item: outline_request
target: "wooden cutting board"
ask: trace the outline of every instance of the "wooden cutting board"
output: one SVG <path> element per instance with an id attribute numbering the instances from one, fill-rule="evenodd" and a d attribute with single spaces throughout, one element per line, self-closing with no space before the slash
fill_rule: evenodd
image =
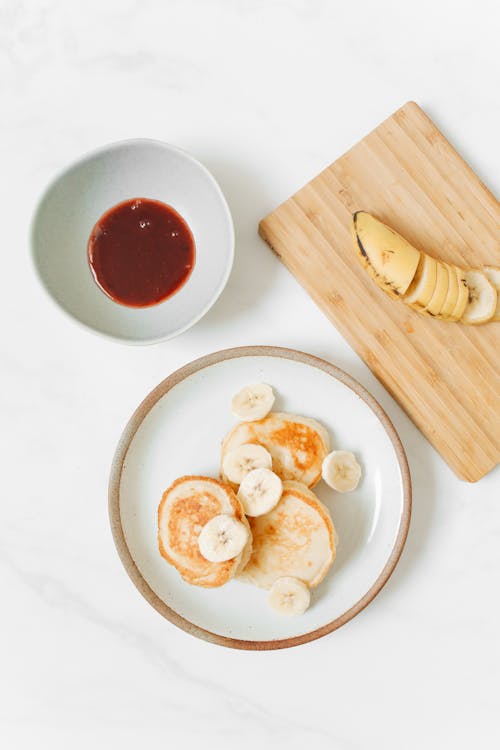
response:
<path id="1" fill-rule="evenodd" d="M 425 318 L 382 292 L 363 269 L 356 256 L 350 234 L 350 217 L 355 210 L 366 209 L 398 231 L 417 247 L 442 260 L 471 267 L 487 264 L 500 266 L 500 204 L 419 107 L 410 101 L 278 208 L 261 221 L 258 231 L 460 478 L 470 481 L 478 480 L 500 462 L 500 322 L 474 327 Z"/>

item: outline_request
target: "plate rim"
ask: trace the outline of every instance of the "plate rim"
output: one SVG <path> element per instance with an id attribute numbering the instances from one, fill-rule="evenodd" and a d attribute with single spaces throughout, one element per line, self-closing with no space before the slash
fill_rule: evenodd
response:
<path id="1" fill-rule="evenodd" d="M 392 574 L 400 558 L 407 538 L 411 516 L 412 500 L 411 478 L 406 454 L 396 429 L 383 408 L 364 386 L 340 368 L 321 358 L 292 348 L 260 345 L 239 347 L 220 350 L 200 357 L 174 371 L 156 386 L 137 407 L 121 434 L 111 466 L 108 490 L 108 512 L 114 544 L 126 572 L 137 589 L 153 608 L 167 620 L 189 634 L 211 643 L 237 649 L 262 651 L 294 647 L 320 638 L 334 631 L 355 617 L 376 597 Z M 301 362 L 321 370 L 348 387 L 365 402 L 382 424 L 394 449 L 402 479 L 403 505 L 398 531 L 390 554 L 381 572 L 366 593 L 346 611 L 325 625 L 297 636 L 263 641 L 238 639 L 212 632 L 193 623 L 166 604 L 151 588 L 137 566 L 127 545 L 120 515 L 120 486 L 126 454 L 138 429 L 155 404 L 169 391 L 192 374 L 220 362 L 247 356 L 269 356 Z"/>

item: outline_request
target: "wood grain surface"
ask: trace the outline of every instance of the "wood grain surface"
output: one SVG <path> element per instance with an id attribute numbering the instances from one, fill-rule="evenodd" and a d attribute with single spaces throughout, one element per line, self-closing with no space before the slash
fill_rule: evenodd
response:
<path id="1" fill-rule="evenodd" d="M 500 322 L 473 327 L 423 317 L 382 292 L 363 269 L 356 256 L 350 234 L 350 217 L 355 210 L 367 210 L 398 231 L 417 247 L 442 260 L 473 268 L 485 264 L 500 265 L 500 204 L 415 102 L 409 102 L 268 216 L 261 221 L 258 231 L 460 478 L 469 481 L 476 481 L 500 462 Z"/>

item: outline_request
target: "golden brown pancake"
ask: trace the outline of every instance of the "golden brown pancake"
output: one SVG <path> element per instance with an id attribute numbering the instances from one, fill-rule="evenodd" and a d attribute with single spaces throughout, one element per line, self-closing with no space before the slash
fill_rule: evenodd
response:
<path id="1" fill-rule="evenodd" d="M 271 412 L 262 420 L 237 424 L 224 439 L 222 446 L 222 461 L 227 453 L 243 444 L 254 443 L 264 446 L 272 456 L 272 469 L 283 480 L 293 480 L 301 482 L 312 489 L 321 479 L 322 462 L 329 451 L 329 437 L 325 428 L 315 420 L 291 414 Z M 228 480 L 221 470 L 221 476 L 224 481 Z"/>
<path id="2" fill-rule="evenodd" d="M 223 585 L 237 574 L 247 564 L 251 551 L 251 534 L 247 544 L 240 554 L 231 560 L 219 563 L 211 563 L 201 555 L 198 544 L 198 537 L 204 525 L 213 517 L 222 514 L 229 514 L 249 527 L 240 502 L 231 487 L 224 483 L 212 478 L 201 476 L 185 476 L 176 480 L 164 493 L 158 509 L 158 542 L 161 555 L 178 570 L 184 580 L 191 584 L 206 587 L 218 587 Z"/>
<path id="3" fill-rule="evenodd" d="M 327 508 L 307 487 L 295 481 L 284 481 L 283 486 L 283 494 L 277 506 L 267 514 L 249 519 L 253 540 L 253 550 L 248 564 L 239 575 L 240 579 L 254 584 L 268 590 L 278 578 L 289 576 L 299 579 L 311 587 L 318 585 L 332 565 L 336 555 L 337 535 Z"/>

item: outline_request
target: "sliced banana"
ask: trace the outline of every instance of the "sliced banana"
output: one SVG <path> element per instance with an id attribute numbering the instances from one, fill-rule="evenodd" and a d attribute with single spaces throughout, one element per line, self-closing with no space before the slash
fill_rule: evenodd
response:
<path id="1" fill-rule="evenodd" d="M 442 307 L 437 316 L 438 317 L 444 319 L 451 319 L 452 314 L 457 304 L 459 287 L 457 274 L 454 266 L 445 263 L 448 274 L 448 287 L 446 297 Z"/>
<path id="2" fill-rule="evenodd" d="M 272 388 L 266 384 L 260 383 L 244 387 L 234 396 L 231 403 L 231 410 L 234 416 L 243 421 L 254 421 L 262 419 L 269 413 L 274 403 L 275 397 Z"/>
<path id="3" fill-rule="evenodd" d="M 494 286 L 497 292 L 497 305 L 495 313 L 493 316 L 492 320 L 499 321 L 500 319 L 500 268 L 496 267 L 488 266 L 483 267 L 483 271 L 492 285 Z"/>
<path id="4" fill-rule="evenodd" d="M 249 538 L 249 532 L 246 526 L 235 518 L 229 515 L 221 514 L 214 517 L 203 526 L 198 538 L 198 543 L 201 555 L 207 560 L 214 563 L 227 561 L 236 557 L 242 552 Z"/>
<path id="5" fill-rule="evenodd" d="M 340 492 L 347 492 L 355 489 L 357 486 L 361 477 L 361 467 L 357 461 L 353 453 L 342 450 L 332 452 L 325 457 L 322 466 L 322 477 L 327 484 L 334 489 Z"/>
<path id="6" fill-rule="evenodd" d="M 439 261 L 437 261 L 437 272 L 436 285 L 432 295 L 431 299 L 425 309 L 426 312 L 433 316 L 437 316 L 440 312 L 445 302 L 448 290 L 449 280 L 448 267 Z"/>
<path id="7" fill-rule="evenodd" d="M 222 468 L 223 474 L 225 478 L 234 484 L 240 485 L 245 476 L 250 472 L 256 469 L 262 468 L 271 469 L 272 465 L 272 458 L 270 453 L 263 446 L 255 444 L 244 444 L 229 452 L 223 457 Z"/>
<path id="8" fill-rule="evenodd" d="M 495 314 L 497 307 L 498 296 L 495 288 L 490 282 L 485 274 L 481 270 L 470 269 L 465 272 L 465 278 L 468 289 L 468 300 L 467 305 L 462 315 L 461 320 L 464 324 L 474 325 L 486 322 L 492 318 Z"/>
<path id="9" fill-rule="evenodd" d="M 457 266 L 454 266 L 458 282 L 458 291 L 457 302 L 450 319 L 456 320 L 460 320 L 468 303 L 469 292 L 465 274 L 465 271 Z"/>
<path id="10" fill-rule="evenodd" d="M 303 582 L 298 579 L 289 576 L 279 578 L 275 581 L 270 590 L 269 595 L 269 602 L 272 609 L 279 614 L 284 615 L 299 615 L 304 613 L 310 605 L 310 592 L 307 586 Z"/>
<path id="11" fill-rule="evenodd" d="M 282 481 L 279 476 L 270 470 L 265 468 L 259 468 L 251 471 L 244 477 L 240 485 L 238 493 L 238 498 L 242 504 L 245 514 L 254 517 L 260 516 L 270 511 L 276 506 L 280 499 L 283 488 Z"/>
<path id="12" fill-rule="evenodd" d="M 406 293 L 415 275 L 420 258 L 420 252 L 393 230 L 364 211 L 359 211 L 353 214 L 352 227 L 353 236 L 361 262 L 379 286 L 394 297 L 398 297 Z"/>
<path id="13" fill-rule="evenodd" d="M 364 211 L 358 211 L 353 214 L 351 227 L 355 245 L 363 265 L 379 286 L 393 297 L 402 297 L 407 304 L 422 314 L 450 321 L 460 321 L 471 326 L 493 320 L 500 320 L 500 267 L 486 266 L 483 271 L 475 269 L 464 270 L 437 260 L 426 253 L 422 253 L 393 230 Z"/>
<path id="14" fill-rule="evenodd" d="M 417 310 L 422 311 L 430 302 L 436 286 L 437 280 L 437 271 L 438 265 L 436 260 L 427 254 L 422 254 L 421 261 L 414 280 L 404 298 L 405 303 Z"/>

